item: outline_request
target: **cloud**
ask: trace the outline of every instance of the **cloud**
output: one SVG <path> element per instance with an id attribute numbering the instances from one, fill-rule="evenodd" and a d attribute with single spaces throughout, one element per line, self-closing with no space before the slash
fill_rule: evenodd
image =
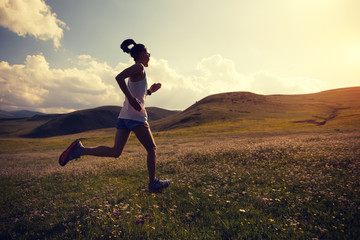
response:
<path id="1" fill-rule="evenodd" d="M 244 91 L 254 92 L 260 94 L 297 94 L 318 92 L 324 89 L 324 84 L 319 80 L 307 77 L 283 77 L 270 73 L 262 72 L 262 71 L 249 74 L 243 74 L 238 72 L 233 61 L 229 59 L 224 58 L 220 55 L 215 55 L 202 59 L 195 67 L 193 75 L 185 76 L 178 73 L 172 68 L 171 68 L 166 60 L 160 60 L 152 59 L 148 70 L 149 82 L 162 82 L 161 94 L 155 94 L 148 98 L 147 105 L 156 106 L 173 109 L 183 109 L 188 107 L 197 101 L 209 95 L 223 92 Z"/>
<path id="2" fill-rule="evenodd" d="M 234 62 L 219 55 L 215 55 L 210 57 L 202 59 L 196 67 L 197 71 L 198 70 L 203 81 L 203 87 L 206 92 L 213 93 L 225 92 L 243 89 L 247 89 L 249 86 L 245 76 L 237 72 Z"/>
<path id="3" fill-rule="evenodd" d="M 170 109 L 182 109 L 187 107 L 194 103 L 202 94 L 202 90 L 198 88 L 199 82 L 199 78 L 194 76 L 184 76 L 178 73 L 172 68 L 169 66 L 167 61 L 163 59 L 158 60 L 151 57 L 150 67 L 146 70 L 147 72 L 148 84 L 149 86 L 154 83 L 160 82 L 162 86 L 158 93 L 156 93 L 147 98 L 147 106 L 155 106 Z"/>
<path id="4" fill-rule="evenodd" d="M 27 56 L 25 63 L 22 65 L 10 65 L 6 62 L 0 62 L 0 108 L 7 110 L 26 109 L 37 110 L 47 112 L 65 112 L 76 109 L 88 108 L 103 105 L 118 105 L 122 104 L 123 99 L 116 82 L 114 78 L 116 75 L 116 71 L 105 63 L 101 63 L 97 61 L 89 56 L 78 56 L 81 64 L 74 68 L 62 69 L 51 69 L 48 62 L 42 54 L 37 55 Z"/>
<path id="5" fill-rule="evenodd" d="M 153 83 L 158 82 L 162 82 L 161 94 L 155 94 L 147 99 L 147 105 L 154 105 L 165 108 L 174 109 L 183 109 L 190 106 L 197 101 L 211 94 L 222 92 L 234 91 L 235 90 L 240 91 L 247 84 L 241 74 L 239 74 L 236 70 L 233 62 L 218 55 L 215 55 L 208 58 L 202 59 L 195 67 L 193 75 L 185 76 L 178 73 L 172 68 L 169 66 L 167 61 L 162 59 L 161 60 L 151 59 L 150 66 L 148 70 L 149 82 Z"/>
<path id="6" fill-rule="evenodd" d="M 53 40 L 54 47 L 56 48 L 60 47 L 60 41 L 63 36 L 63 28 L 68 29 L 66 23 L 58 19 L 56 13 L 52 13 L 50 7 L 46 4 L 44 0 L 0 0 L 0 25 L 6 28 L 20 36 L 25 37 L 31 35 L 38 39 L 46 41 L 47 40 Z"/>
<path id="7" fill-rule="evenodd" d="M 26 109 L 47 112 L 63 112 L 106 105 L 122 105 L 124 96 L 115 80 L 117 74 L 132 64 L 119 62 L 115 68 L 111 67 L 105 62 L 100 62 L 89 55 L 81 55 L 72 61 L 73 68 L 60 69 L 50 68 L 43 54 L 26 56 L 25 64 L 15 65 L 10 65 L 6 62 L 0 62 L 0 109 L 7 110 Z M 233 62 L 218 55 L 202 59 L 195 67 L 192 75 L 184 76 L 172 68 L 166 60 L 151 58 L 150 67 L 146 69 L 149 87 L 153 83 L 159 82 L 163 84 L 160 90 L 147 98 L 147 106 L 155 106 L 170 109 L 185 109 L 199 100 L 209 95 L 222 92 L 237 91 L 249 91 L 262 94 L 296 94 L 314 92 L 323 90 L 322 82 L 316 79 L 301 77 L 287 78 L 264 72 L 257 72 L 246 75 L 238 72 Z"/>
<path id="8" fill-rule="evenodd" d="M 259 72 L 251 74 L 250 78 L 251 80 L 251 91 L 256 92 L 260 94 L 292 94 L 311 93 L 318 92 L 324 89 L 324 83 L 321 81 L 313 78 L 305 77 L 283 77 L 277 76 L 273 74 L 264 72 Z"/>

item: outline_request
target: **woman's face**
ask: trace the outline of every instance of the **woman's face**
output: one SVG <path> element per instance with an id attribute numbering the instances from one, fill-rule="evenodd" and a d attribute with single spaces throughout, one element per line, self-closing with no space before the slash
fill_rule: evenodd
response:
<path id="1" fill-rule="evenodd" d="M 140 56 L 139 59 L 142 64 L 146 67 L 148 67 L 148 65 L 150 58 L 150 54 L 146 48 L 146 51 L 143 51 Z"/>

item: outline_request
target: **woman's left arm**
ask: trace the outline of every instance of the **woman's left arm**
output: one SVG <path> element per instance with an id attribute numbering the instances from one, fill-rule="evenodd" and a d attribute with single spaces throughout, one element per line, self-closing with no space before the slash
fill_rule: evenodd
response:
<path id="1" fill-rule="evenodd" d="M 152 85 L 151 86 L 148 90 L 150 93 L 151 94 L 155 92 L 161 88 L 161 83 L 155 83 Z"/>

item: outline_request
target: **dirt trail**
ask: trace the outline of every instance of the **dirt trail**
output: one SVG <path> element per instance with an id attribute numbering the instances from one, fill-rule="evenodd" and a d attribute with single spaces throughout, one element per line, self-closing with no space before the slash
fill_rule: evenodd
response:
<path id="1" fill-rule="evenodd" d="M 347 109 L 350 109 L 348 108 L 343 108 L 333 107 L 331 111 L 327 117 L 313 116 L 315 119 L 311 119 L 298 121 L 293 121 L 293 123 L 305 123 L 314 124 L 318 126 L 320 126 L 324 125 L 329 121 L 334 119 L 339 115 L 339 111 Z M 322 121 L 315 120 L 318 119 L 324 120 Z"/>

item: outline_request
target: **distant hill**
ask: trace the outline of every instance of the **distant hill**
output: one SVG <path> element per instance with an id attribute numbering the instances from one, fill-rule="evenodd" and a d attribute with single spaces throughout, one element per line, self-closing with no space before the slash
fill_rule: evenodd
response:
<path id="1" fill-rule="evenodd" d="M 81 110 L 66 114 L 40 114 L 29 117 L 16 118 L 12 117 L 4 118 L 0 118 L 0 136 L 5 137 L 18 137 L 18 136 L 34 138 L 40 138 L 71 134 L 92 130 L 104 128 L 110 128 L 115 126 L 116 120 L 121 109 L 121 107 L 115 106 L 105 106 L 92 109 Z M 178 112 L 179 111 L 171 111 L 159 108 L 149 107 L 147 110 L 150 122 L 169 116 Z"/>
<path id="2" fill-rule="evenodd" d="M 211 95 L 197 102 L 184 111 L 159 120 L 152 124 L 153 129 L 159 131 L 180 128 L 198 126 L 207 123 L 226 121 L 235 121 L 247 120 L 252 121 L 268 119 L 279 119 L 296 124 L 310 124 L 320 126 L 333 122 L 340 121 L 352 124 L 356 121 L 360 123 L 360 87 L 352 87 L 332 90 L 311 94 L 287 95 L 261 95 L 248 92 L 233 92 Z"/>
<path id="3" fill-rule="evenodd" d="M 342 128 L 347 130 L 360 129 L 360 87 L 347 88 L 337 89 L 310 94 L 286 95 L 261 95 L 248 92 L 233 92 L 211 95 L 197 102 L 182 112 L 149 107 L 147 109 L 152 130 L 161 131 L 206 125 L 211 127 L 215 124 L 225 124 L 226 130 L 228 125 L 237 129 L 258 129 L 262 131 L 267 131 L 272 128 L 263 124 L 283 125 L 276 129 L 289 130 L 316 126 L 320 128 L 327 127 L 334 129 Z M 97 129 L 114 127 L 116 120 L 121 108 L 116 106 L 106 106 L 97 108 L 77 111 L 67 114 L 54 114 L 36 115 L 32 117 L 17 119 L 0 119 L 0 136 L 11 137 L 19 136 L 37 138 L 56 136 L 77 133 Z"/>
<path id="4" fill-rule="evenodd" d="M 0 118 L 19 118 L 28 117 L 32 117 L 36 115 L 40 115 L 44 113 L 39 112 L 23 110 L 17 111 L 8 111 L 0 110 Z"/>
<path id="5" fill-rule="evenodd" d="M 116 120 L 121 109 L 121 107 L 115 106 L 105 106 L 97 108 L 77 111 L 68 114 L 56 115 L 51 115 L 35 116 L 27 121 L 42 120 L 48 117 L 48 121 L 36 128 L 28 134 L 24 134 L 23 137 L 40 138 L 48 137 L 71 134 L 83 132 L 91 130 L 99 129 L 104 128 L 110 128 L 115 126 Z M 147 109 L 149 121 L 157 120 L 171 115 L 178 112 L 176 111 L 171 111 L 159 108 L 149 107 Z"/>

